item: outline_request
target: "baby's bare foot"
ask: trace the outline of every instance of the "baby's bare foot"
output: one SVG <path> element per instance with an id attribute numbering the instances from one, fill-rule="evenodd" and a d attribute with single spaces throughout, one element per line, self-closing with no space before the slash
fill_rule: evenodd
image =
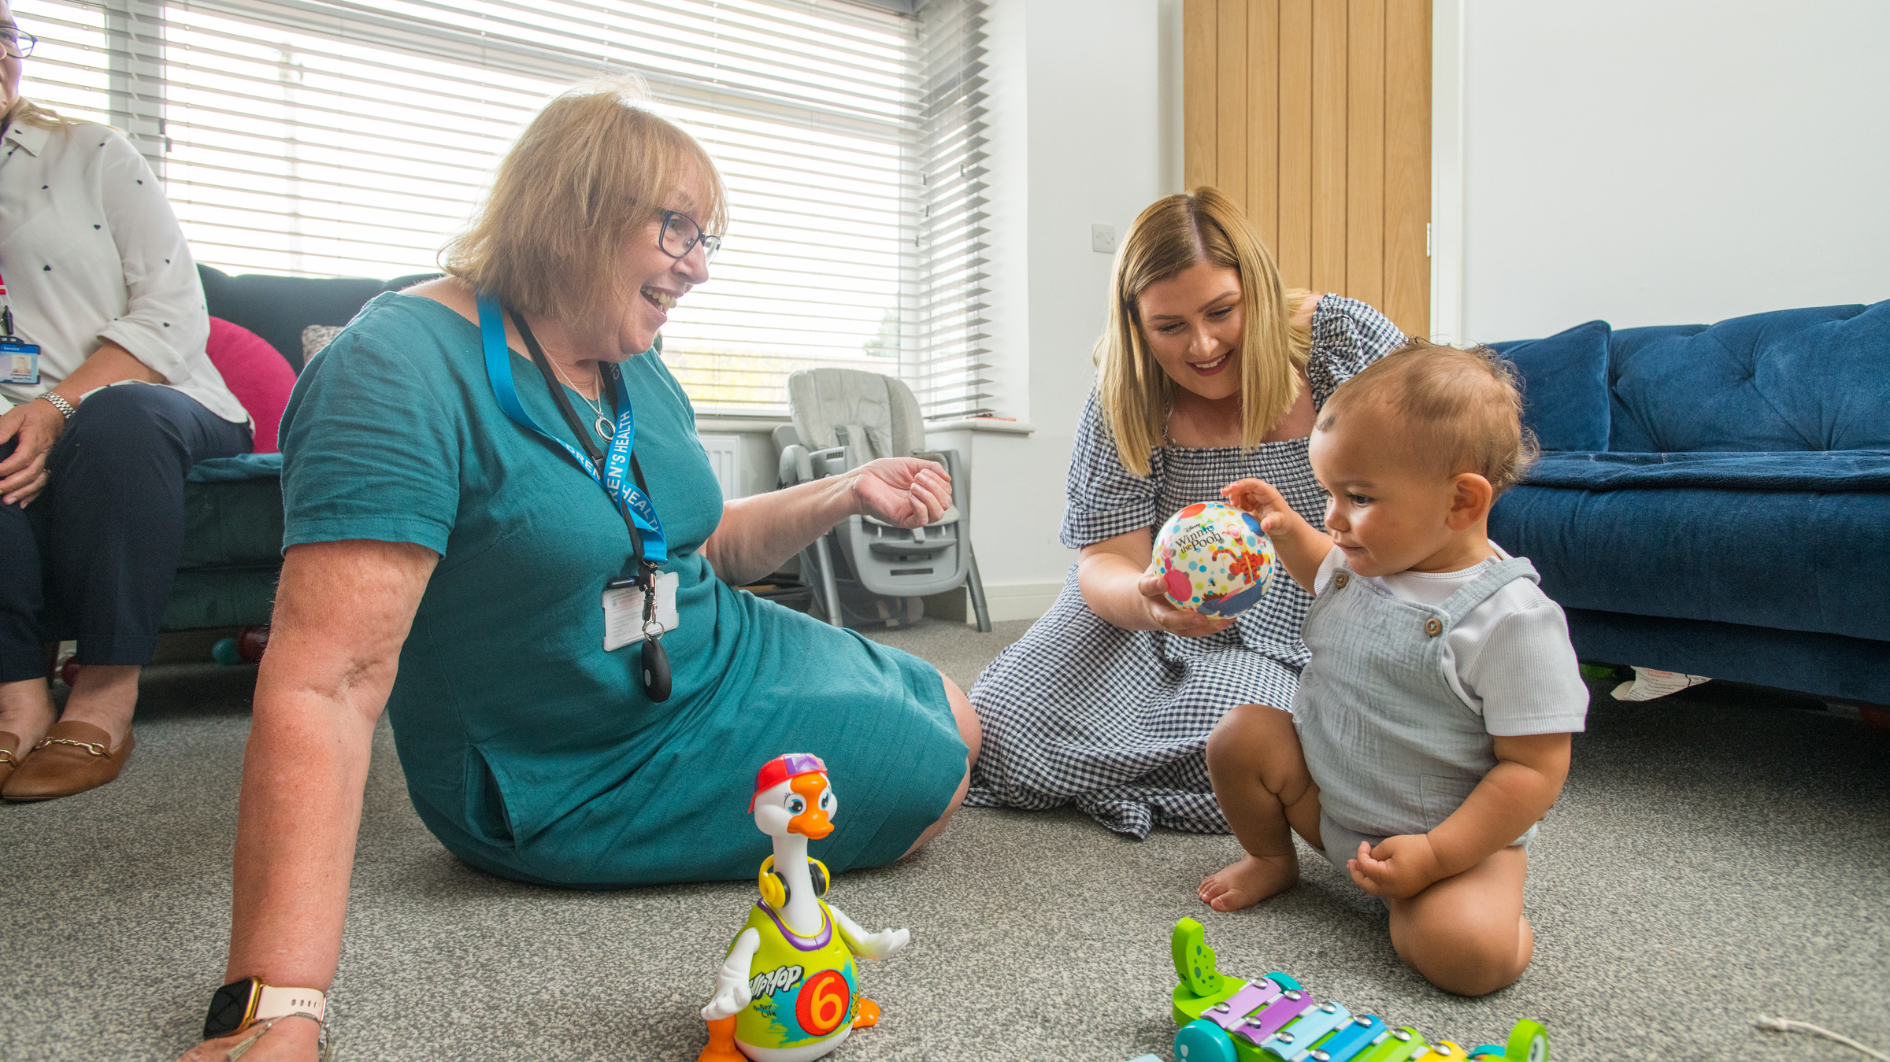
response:
<path id="1" fill-rule="evenodd" d="M 1248 854 L 1239 861 L 1204 879 L 1198 891 L 1199 898 L 1216 911 L 1227 912 L 1245 908 L 1289 888 L 1299 881 L 1299 871 L 1296 852 L 1283 855 L 1262 857 Z"/>

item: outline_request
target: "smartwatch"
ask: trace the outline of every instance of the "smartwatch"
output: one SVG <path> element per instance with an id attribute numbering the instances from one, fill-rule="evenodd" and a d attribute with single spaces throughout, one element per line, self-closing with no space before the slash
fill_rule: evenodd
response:
<path id="1" fill-rule="evenodd" d="M 255 978 L 247 978 L 222 986 L 213 996 L 203 1029 L 203 1038 L 207 1040 L 229 1035 L 262 1021 L 298 1014 L 311 1018 L 323 1026 L 325 1035 L 325 994 L 315 989 L 267 986 Z"/>

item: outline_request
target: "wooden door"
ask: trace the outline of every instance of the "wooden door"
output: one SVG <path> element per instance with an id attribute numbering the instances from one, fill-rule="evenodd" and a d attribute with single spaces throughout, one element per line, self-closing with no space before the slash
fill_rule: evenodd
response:
<path id="1" fill-rule="evenodd" d="M 1188 187 L 1212 184 L 1241 203 L 1274 254 L 1286 286 L 1339 293 L 1375 305 L 1411 336 L 1430 331 L 1430 274 L 1427 234 L 1430 218 L 1431 0 L 1184 0 L 1184 173 Z"/>

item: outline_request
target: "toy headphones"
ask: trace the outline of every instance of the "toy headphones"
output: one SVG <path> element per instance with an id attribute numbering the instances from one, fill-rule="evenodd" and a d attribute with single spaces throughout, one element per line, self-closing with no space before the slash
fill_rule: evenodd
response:
<path id="1" fill-rule="evenodd" d="M 764 903 L 777 910 L 783 909 L 787 904 L 791 891 L 782 876 L 773 869 L 774 856 L 770 855 L 762 862 L 757 879 L 758 890 Z M 831 874 L 822 862 L 810 857 L 808 861 L 816 898 L 824 898 L 831 886 Z"/>

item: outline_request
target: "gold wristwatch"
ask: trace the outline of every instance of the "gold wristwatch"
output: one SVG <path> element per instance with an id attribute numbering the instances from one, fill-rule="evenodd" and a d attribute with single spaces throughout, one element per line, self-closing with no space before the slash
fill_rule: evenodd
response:
<path id="1" fill-rule="evenodd" d="M 290 1016 L 307 1017 L 322 1027 L 320 1037 L 322 1058 L 329 1057 L 326 998 L 323 992 L 314 989 L 269 986 L 254 978 L 246 978 L 221 987 L 213 997 L 203 1029 L 204 1040 L 224 1037 L 262 1023 Z"/>

